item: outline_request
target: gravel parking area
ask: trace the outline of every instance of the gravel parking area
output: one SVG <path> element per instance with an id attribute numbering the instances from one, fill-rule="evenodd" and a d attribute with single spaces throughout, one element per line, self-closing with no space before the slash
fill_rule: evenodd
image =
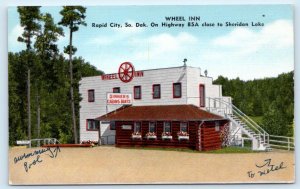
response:
<path id="1" fill-rule="evenodd" d="M 294 182 L 295 176 L 294 152 L 282 151 L 251 153 L 214 154 L 210 153 L 199 153 L 157 150 L 131 149 L 126 149 L 111 147 L 95 147 L 93 148 L 53 148 L 49 149 L 35 148 L 30 149 L 22 148 L 10 148 L 9 153 L 9 182 L 14 185 L 25 184 L 117 184 L 125 183 L 134 184 L 138 183 L 142 184 L 175 183 L 231 183 L 274 182 L 278 183 L 283 182 Z"/>

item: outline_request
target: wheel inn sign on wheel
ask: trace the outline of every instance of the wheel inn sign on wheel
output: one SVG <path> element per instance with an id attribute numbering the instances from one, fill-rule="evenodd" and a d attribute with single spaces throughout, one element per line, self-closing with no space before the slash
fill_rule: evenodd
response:
<path id="1" fill-rule="evenodd" d="M 118 75 L 120 80 L 126 83 L 131 81 L 133 79 L 134 75 L 134 66 L 129 62 L 125 62 L 121 64 L 119 68 Z"/>
<path id="2" fill-rule="evenodd" d="M 131 81 L 135 77 L 143 77 L 144 75 L 143 71 L 135 71 L 134 68 L 133 64 L 129 62 L 123 62 L 119 67 L 118 73 L 110 74 L 106 74 L 101 76 L 102 80 L 110 80 L 117 79 L 119 78 L 122 82 L 127 83 Z"/>

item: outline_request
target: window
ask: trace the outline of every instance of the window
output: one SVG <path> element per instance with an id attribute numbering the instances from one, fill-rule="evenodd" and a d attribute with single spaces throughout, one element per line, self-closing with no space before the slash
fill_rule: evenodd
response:
<path id="1" fill-rule="evenodd" d="M 120 92 L 120 87 L 114 87 L 113 89 L 113 93 L 120 93 L 121 91 Z"/>
<path id="2" fill-rule="evenodd" d="M 220 131 L 220 124 L 217 120 L 215 123 L 215 131 Z"/>
<path id="3" fill-rule="evenodd" d="M 200 107 L 205 107 L 205 86 L 202 84 L 201 83 L 199 87 L 200 99 Z"/>
<path id="4" fill-rule="evenodd" d="M 98 120 L 91 119 L 87 119 L 87 126 L 86 127 L 88 128 L 85 128 L 89 131 L 97 131 L 99 129 L 100 123 Z"/>
<path id="5" fill-rule="evenodd" d="M 110 124 L 110 130 L 116 130 L 115 125 L 115 121 L 111 121 Z"/>
<path id="6" fill-rule="evenodd" d="M 94 102 L 95 101 L 94 96 L 94 89 L 90 89 L 92 90 L 88 90 L 88 102 Z"/>
<path id="7" fill-rule="evenodd" d="M 164 127 L 163 132 L 171 132 L 171 123 L 169 122 L 164 122 Z"/>
<path id="8" fill-rule="evenodd" d="M 155 122 L 149 122 L 149 132 L 156 132 L 156 126 Z"/>
<path id="9" fill-rule="evenodd" d="M 186 127 L 188 127 L 187 122 L 181 122 L 180 125 L 180 132 L 188 132 L 188 128 Z"/>
<path id="10" fill-rule="evenodd" d="M 160 84 L 157 84 L 153 85 L 153 99 L 159 99 L 161 96 Z"/>
<path id="11" fill-rule="evenodd" d="M 141 99 L 141 86 L 134 86 L 134 99 Z"/>
<path id="12" fill-rule="evenodd" d="M 138 132 L 140 133 L 141 131 L 141 122 L 135 122 L 134 125 L 134 131 L 135 133 Z"/>
<path id="13" fill-rule="evenodd" d="M 173 83 L 173 98 L 181 98 L 182 94 L 180 93 L 182 93 L 181 88 L 181 83 Z"/>

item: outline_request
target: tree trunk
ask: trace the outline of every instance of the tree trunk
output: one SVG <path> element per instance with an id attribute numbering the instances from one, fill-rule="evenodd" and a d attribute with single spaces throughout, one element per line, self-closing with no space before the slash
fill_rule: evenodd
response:
<path id="1" fill-rule="evenodd" d="M 28 116 L 28 140 L 31 140 L 31 109 L 30 94 L 30 69 L 28 68 L 27 86 L 27 106 L 28 112 L 27 110 Z"/>
<path id="2" fill-rule="evenodd" d="M 37 102 L 37 137 L 39 140 L 40 136 L 40 108 L 39 97 L 39 93 L 37 92 L 36 100 Z M 40 145 L 40 141 L 38 141 L 38 148 Z"/>
<path id="3" fill-rule="evenodd" d="M 76 145 L 78 142 L 77 129 L 76 124 L 75 107 L 74 101 L 73 86 L 73 72 L 72 55 L 72 28 L 73 26 L 71 24 L 70 31 L 70 44 L 69 49 L 70 47 L 69 54 L 69 64 L 70 80 L 70 90 L 71 100 L 72 116 L 73 127 L 74 141 Z"/>

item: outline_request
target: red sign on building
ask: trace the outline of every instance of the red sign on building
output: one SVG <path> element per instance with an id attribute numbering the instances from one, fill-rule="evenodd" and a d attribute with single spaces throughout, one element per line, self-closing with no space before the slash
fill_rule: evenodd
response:
<path id="1" fill-rule="evenodd" d="M 107 80 L 120 79 L 121 81 L 126 83 L 131 81 L 134 77 L 143 77 L 143 71 L 136 71 L 134 70 L 134 66 L 129 62 L 125 62 L 121 64 L 119 68 L 118 73 L 110 74 L 106 74 L 101 76 L 102 80 Z"/>

